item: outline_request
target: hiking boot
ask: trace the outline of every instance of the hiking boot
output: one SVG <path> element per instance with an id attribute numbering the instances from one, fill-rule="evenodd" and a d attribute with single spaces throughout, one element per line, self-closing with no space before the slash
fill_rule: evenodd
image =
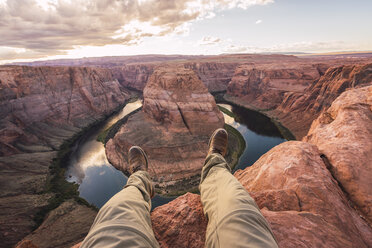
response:
<path id="1" fill-rule="evenodd" d="M 130 175 L 136 172 L 141 170 L 143 171 L 147 171 L 148 169 L 148 159 L 146 154 L 143 149 L 138 146 L 132 146 L 129 150 L 128 155 L 129 171 Z"/>
<path id="2" fill-rule="evenodd" d="M 226 155 L 228 142 L 228 134 L 226 130 L 222 128 L 218 128 L 220 129 L 215 130 L 213 134 L 211 135 L 208 146 L 209 146 L 209 148 L 207 156 L 208 156 L 213 153 L 218 153 L 224 156 Z"/>

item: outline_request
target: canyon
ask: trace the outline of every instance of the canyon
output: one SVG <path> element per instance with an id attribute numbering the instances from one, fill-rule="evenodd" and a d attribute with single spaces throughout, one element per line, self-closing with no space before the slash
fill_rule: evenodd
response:
<path id="1" fill-rule="evenodd" d="M 106 155 L 111 164 L 116 168 L 123 171 L 128 175 L 127 152 L 132 145 L 139 145 L 145 150 L 150 161 L 149 166 L 149 172 L 157 189 L 168 191 L 172 188 L 179 190 L 186 190 L 185 183 L 188 188 L 192 185 L 197 186 L 200 179 L 199 175 L 208 149 L 207 144 L 210 136 L 214 130 L 224 126 L 224 119 L 215 102 L 213 97 L 193 70 L 178 66 L 158 67 L 150 77 L 143 93 L 143 111 L 133 114 L 128 120 L 106 144 Z"/>
<path id="2" fill-rule="evenodd" d="M 223 93 L 225 101 L 259 111 L 281 123 L 293 133 L 299 141 L 286 142 L 273 148 L 251 166 L 234 174 L 256 201 L 272 227 L 281 247 L 372 247 L 371 210 L 371 157 L 372 69 L 371 58 L 306 58 L 282 55 L 243 55 L 231 55 L 164 58 L 142 58 L 109 59 L 75 62 L 74 67 L 58 65 L 62 61 L 30 66 L 0 66 L 0 162 L 2 195 L 0 197 L 1 221 L 0 236 L 4 241 L 1 247 L 13 246 L 20 240 L 19 247 L 25 245 L 41 247 L 68 247 L 83 240 L 97 212 L 72 195 L 65 197 L 52 188 L 57 168 L 63 165 L 63 158 L 57 166 L 53 166 L 69 141 L 89 126 L 94 125 L 120 107 L 130 98 L 131 90 L 143 91 L 144 101 L 143 109 L 130 117 L 106 146 L 108 156 L 111 162 L 121 168 L 126 166 L 119 156 L 133 140 L 143 143 L 153 159 L 160 158 L 159 167 L 153 174 L 162 182 L 170 181 L 160 169 L 170 161 L 160 161 L 168 151 L 152 149 L 149 142 L 159 139 L 152 137 L 131 135 L 133 130 L 145 128 L 163 134 L 164 143 L 186 141 L 181 150 L 175 151 L 171 161 L 181 159 L 182 149 L 196 156 L 192 168 L 180 164 L 180 168 L 195 173 L 202 165 L 202 154 L 197 150 L 206 150 L 208 136 L 215 127 L 224 126 L 222 117 L 210 93 Z M 202 213 L 200 198 L 197 194 L 188 193 L 152 211 L 153 230 L 162 247 L 203 247 L 206 221 Z M 36 228 L 36 218 L 41 212 L 45 212 Z M 171 132 L 179 133 L 178 140 L 174 138 Z M 193 142 L 201 142 L 197 149 Z"/>

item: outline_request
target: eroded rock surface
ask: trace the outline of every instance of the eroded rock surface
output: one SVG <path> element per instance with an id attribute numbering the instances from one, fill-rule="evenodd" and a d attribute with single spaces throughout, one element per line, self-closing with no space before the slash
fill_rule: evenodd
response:
<path id="1" fill-rule="evenodd" d="M 317 118 L 320 113 L 328 108 L 337 97 L 348 88 L 357 88 L 372 84 L 372 64 L 365 64 L 363 65 L 348 65 L 329 68 L 323 76 L 312 84 L 301 93 L 290 93 L 286 94 L 282 103 L 274 110 L 272 114 L 280 119 L 280 121 L 292 131 L 299 140 L 306 135 L 313 120 Z"/>
<path id="2" fill-rule="evenodd" d="M 326 111 L 321 114 L 312 124 L 308 134 L 303 140 L 315 144 L 323 154 L 324 154 L 333 176 L 335 177 L 345 191 L 352 202 L 359 208 L 371 225 L 372 223 L 372 122 L 372 86 L 363 87 L 363 88 L 348 90 L 339 96 Z"/>
<path id="3" fill-rule="evenodd" d="M 327 168 L 320 156 L 321 154 L 317 147 L 305 142 L 292 141 L 280 144 L 261 157 L 252 167 L 237 171 L 235 175 L 256 201 L 262 212 L 269 222 L 279 243 L 280 247 L 370 247 L 372 243 L 372 229 L 349 204 L 347 199 Z M 205 227 L 205 223 L 192 221 L 193 225 L 190 227 L 187 220 L 192 219 L 198 219 L 195 214 L 199 215 L 199 219 L 203 219 L 203 213 L 197 195 L 188 195 L 185 199 L 191 198 L 195 203 L 190 206 L 189 202 L 184 201 L 180 197 L 169 203 L 154 210 L 152 214 L 152 220 L 156 222 L 153 228 L 162 247 L 188 247 L 190 237 L 196 237 L 195 247 L 203 247 L 203 241 L 200 236 Z M 167 212 L 171 214 L 170 218 L 165 217 Z M 177 209 L 176 214 L 170 209 Z M 160 224 L 155 221 L 163 219 Z M 162 235 L 157 232 L 159 227 Z M 166 225 L 168 231 L 163 231 Z M 191 208 L 195 209 L 189 213 Z M 178 232 L 173 230 L 184 230 Z"/>
<path id="4" fill-rule="evenodd" d="M 131 64 L 120 67 L 114 67 L 109 69 L 113 72 L 113 77 L 119 81 L 119 83 L 125 87 L 132 88 L 141 91 L 145 88 L 148 79 L 152 73 L 156 64 L 152 63 L 145 63 L 143 64 Z"/>
<path id="5" fill-rule="evenodd" d="M 172 201 L 172 203 L 157 207 L 151 214 L 152 225 L 154 230 L 155 235 L 161 247 L 184 247 L 195 248 L 204 246 L 207 221 L 204 216 L 200 200 L 200 196 L 192 193 L 188 193 Z"/>
<path id="6" fill-rule="evenodd" d="M 128 119 L 127 123 L 122 126 L 113 139 L 109 140 L 106 145 L 106 153 L 109 160 L 116 168 L 127 170 L 127 151 L 133 145 L 139 145 L 147 152 L 150 161 L 149 171 L 156 183 L 161 187 L 169 187 L 182 181 L 194 178 L 194 182 L 198 181 L 197 177 L 200 172 L 207 150 L 207 143 L 210 135 L 216 128 L 223 127 L 224 123 L 223 115 L 218 109 L 213 97 L 209 94 L 207 89 L 192 70 L 178 67 L 162 67 L 157 69 L 150 78 L 144 91 L 144 98 L 143 111 L 135 114 Z"/>
<path id="7" fill-rule="evenodd" d="M 311 83 L 319 79 L 321 75 L 319 69 L 320 65 L 293 63 L 277 63 L 279 64 L 259 65 L 242 65 L 237 68 L 233 77 L 229 84 L 227 93 L 229 97 L 239 98 L 242 103 L 251 105 L 256 108 L 263 109 L 270 109 L 275 108 L 282 103 L 285 94 L 289 92 L 298 92 L 302 93 Z"/>
<path id="8" fill-rule="evenodd" d="M 0 155 L 4 156 L 24 152 L 47 151 L 58 149 L 61 143 L 84 127 L 112 112 L 116 108 L 123 104 L 128 97 L 128 93 L 120 85 L 117 80 L 112 78 L 111 72 L 103 69 L 63 67 L 40 67 L 0 66 L 0 93 L 1 97 L 0 110 Z"/>
<path id="9" fill-rule="evenodd" d="M 240 64 L 237 62 L 228 62 L 200 61 L 202 62 L 186 63 L 184 65 L 185 68 L 189 68 L 195 71 L 201 80 L 211 93 L 212 92 L 225 91 L 234 74 L 235 68 Z"/>
<path id="10" fill-rule="evenodd" d="M 35 216 L 49 204 L 49 200 L 54 197 L 54 193 L 47 193 L 47 183 L 50 176 L 50 167 L 60 145 L 87 126 L 113 112 L 116 108 L 120 107 L 129 96 L 128 92 L 112 76 L 111 72 L 104 69 L 59 67 L 0 66 L 0 180 L 1 189 L 0 200 L 0 236 L 1 242 L 0 247 L 11 247 L 32 231 L 35 225 Z M 69 231 L 80 233 L 78 225 L 70 225 Z M 61 226 L 48 226 L 48 232 L 62 232 L 52 228 L 62 228 Z M 75 236 L 65 236 L 65 238 L 74 241 Z M 90 223 L 82 222 L 84 226 Z"/>
<path id="11" fill-rule="evenodd" d="M 294 141 L 280 144 L 261 157 L 253 166 L 234 174 L 242 184 L 252 195 L 271 225 L 281 247 L 368 247 L 372 245 L 372 229 L 349 204 L 347 199 L 327 168 L 320 156 L 321 154 L 317 147 L 308 143 Z"/>
<path id="12" fill-rule="evenodd" d="M 45 248 L 52 247 L 59 248 L 70 247 L 76 243 L 76 241 L 82 241 L 89 230 L 93 222 L 96 215 L 96 211 L 85 206 L 78 204 L 73 200 L 70 200 L 65 202 L 55 209 L 50 212 L 42 225 L 30 234 L 26 236 L 22 242 L 17 245 L 21 248 L 23 243 L 31 243 L 39 248 Z M 75 228 L 71 228 L 72 225 Z"/>

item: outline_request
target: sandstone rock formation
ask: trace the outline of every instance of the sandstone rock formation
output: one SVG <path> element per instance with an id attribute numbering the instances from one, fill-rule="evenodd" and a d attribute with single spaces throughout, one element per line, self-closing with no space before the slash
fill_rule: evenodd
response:
<path id="1" fill-rule="evenodd" d="M 103 69 L 56 67 L 36 67 L 2 66 L 0 70 L 0 93 L 1 97 L 0 110 L 0 155 L 9 155 L 22 152 L 47 151 L 58 149 L 59 145 L 66 139 L 84 127 L 105 115 L 110 114 L 114 109 L 123 104 L 128 95 L 116 80 L 112 78 L 111 72 Z"/>
<path id="2" fill-rule="evenodd" d="M 347 89 L 361 87 L 372 84 L 372 64 L 365 64 L 363 65 L 349 65 L 329 68 L 321 78 L 305 89 L 303 93 L 287 93 L 284 98 L 283 102 L 270 114 L 279 118 L 280 121 L 293 132 L 298 139 L 300 139 L 307 134 L 309 128 L 312 122 L 323 110 L 327 109 L 338 96 Z"/>
<path id="3" fill-rule="evenodd" d="M 226 62 L 204 61 L 200 61 L 202 62 L 184 63 L 185 68 L 188 68 L 194 70 L 200 78 L 201 80 L 211 93 L 212 92 L 225 91 L 234 74 L 235 68 L 240 64 L 237 62 Z"/>
<path id="4" fill-rule="evenodd" d="M 96 213 L 96 211 L 83 205 L 78 204 L 73 200 L 69 200 L 60 205 L 59 207 L 51 211 L 42 225 L 30 234 L 25 237 L 23 241 L 20 242 L 17 247 L 23 247 L 20 245 L 31 241 L 33 245 L 39 248 L 47 248 L 51 247 L 60 248 L 69 247 L 75 244 L 76 241 L 83 240 L 90 227 L 94 220 Z M 75 228 L 71 228 L 72 225 Z"/>
<path id="5" fill-rule="evenodd" d="M 351 200 L 366 218 L 371 225 L 372 223 L 372 122 L 372 85 L 358 89 L 348 90 L 342 94 L 332 103 L 331 107 L 320 115 L 312 124 L 308 134 L 303 140 L 315 144 L 324 155 L 327 160 L 330 171 Z"/>
<path id="6" fill-rule="evenodd" d="M 152 63 L 146 63 L 142 64 L 131 64 L 120 67 L 113 67 L 109 69 L 112 71 L 113 77 L 119 81 L 119 83 L 125 87 L 135 89 L 141 91 L 145 88 L 148 79 L 152 73 L 156 64 Z"/>
<path id="7" fill-rule="evenodd" d="M 292 141 L 280 144 L 259 159 L 253 166 L 238 171 L 234 174 L 256 201 L 262 212 L 269 222 L 281 247 L 370 247 L 372 243 L 372 229 L 349 204 L 347 199 L 327 168 L 320 156 L 321 154 L 315 146 L 304 142 Z M 205 226 L 203 221 L 198 223 L 195 219 L 204 219 L 198 195 L 189 194 L 156 209 L 152 212 L 152 219 L 155 223 L 153 229 L 162 247 L 188 247 L 190 237 L 194 237 L 197 241 L 193 247 L 203 247 L 202 237 Z M 191 198 L 194 203 L 190 206 L 191 200 L 187 201 L 182 200 Z M 172 217 L 165 217 L 169 213 Z M 165 225 L 168 231 L 163 230 Z M 170 210 L 175 208 L 177 212 Z M 162 230 L 159 234 L 158 228 Z M 173 230 L 184 230 L 178 232 Z M 157 222 L 162 219 L 161 223 Z"/>
<path id="8" fill-rule="evenodd" d="M 152 224 L 155 235 L 161 247 L 182 247 L 195 248 L 204 246 L 207 222 L 206 218 L 204 216 L 200 200 L 200 196 L 195 194 L 187 193 L 173 200 L 171 204 L 167 204 L 154 209 L 151 215 Z"/>
<path id="9" fill-rule="evenodd" d="M 177 67 L 161 67 L 154 71 L 148 82 L 144 91 L 144 98 L 143 111 L 135 114 L 129 118 L 127 123 L 123 125 L 113 139 L 109 140 L 106 145 L 106 153 L 109 160 L 116 168 L 127 170 L 126 158 L 128 149 L 133 145 L 139 145 L 147 152 L 150 162 L 149 171 L 155 181 L 161 186 L 170 186 L 192 178 L 196 183 L 207 151 L 207 143 L 210 135 L 215 129 L 224 125 L 224 119 L 213 98 L 194 72 L 181 66 Z"/>
<path id="10" fill-rule="evenodd" d="M 237 68 L 233 77 L 229 84 L 227 93 L 229 97 L 238 97 L 241 104 L 248 104 L 260 109 L 269 109 L 276 108 L 283 100 L 285 94 L 294 92 L 301 93 L 313 82 L 319 79 L 321 75 L 319 69 L 320 65 L 292 63 L 288 64 L 284 63 L 277 63 L 279 64 L 259 65 L 242 65 Z"/>
<path id="11" fill-rule="evenodd" d="M 283 143 L 275 147 L 264 155 L 250 167 L 236 172 L 235 176 L 242 184 L 256 201 L 262 212 L 269 222 L 281 247 L 372 247 L 371 208 L 371 148 L 372 132 L 371 128 L 372 112 L 372 85 L 362 88 L 348 90 L 339 96 L 328 110 L 321 114 L 313 123 L 308 135 L 303 140 L 313 143 L 293 141 Z M 176 200 L 155 210 L 178 208 L 180 212 L 187 212 L 190 206 L 184 203 L 183 207 Z M 187 236 L 176 233 L 174 240 L 179 241 L 172 244 L 178 247 L 186 247 Z M 188 217 L 175 215 L 171 220 L 165 220 L 163 225 L 171 225 L 181 222 Z M 151 219 L 157 219 L 163 215 L 161 211 L 154 211 Z M 166 235 L 158 236 L 160 240 L 166 239 Z M 187 196 L 197 201 L 198 196 Z M 202 219 L 201 209 L 196 208 L 195 211 L 199 212 Z M 180 225 L 179 229 L 188 228 Z M 204 224 L 200 224 L 200 228 L 204 228 Z M 197 202 L 194 206 L 201 206 Z M 155 233 L 158 226 L 154 226 Z M 203 248 L 203 243 L 198 245 Z"/>
<path id="12" fill-rule="evenodd" d="M 0 206 L 0 236 L 1 242 L 0 247 L 8 247 L 12 246 L 32 231 L 35 224 L 35 215 L 48 205 L 54 194 L 47 191 L 47 183 L 50 176 L 50 167 L 60 145 L 85 127 L 111 113 L 117 108 L 122 105 L 129 95 L 121 85 L 111 76 L 111 72 L 104 69 L 56 67 L 0 66 L 0 175 L 1 183 Z M 85 231 L 77 226 L 70 226 L 71 231 L 82 236 Z M 90 225 L 88 221 L 81 219 L 81 226 Z M 74 240 L 74 235 L 65 239 Z"/>
<path id="13" fill-rule="evenodd" d="M 233 76 L 231 72 L 235 64 L 243 67 L 274 68 L 274 64 L 280 64 L 289 78 L 293 76 L 289 70 L 299 64 L 314 65 L 322 77 L 305 89 L 295 86 L 292 90 L 280 82 L 278 89 L 266 81 L 261 85 L 254 85 L 254 89 L 267 96 L 257 95 L 257 107 L 266 108 L 267 99 L 275 100 L 276 109 L 265 113 L 280 120 L 299 138 L 305 135 L 312 121 L 323 111 L 328 108 L 335 98 L 348 88 L 356 88 L 371 84 L 371 59 L 298 58 L 294 56 L 237 54 L 216 56 L 164 56 L 152 55 L 124 57 L 89 58 L 78 60 L 62 60 L 35 63 L 53 66 L 61 65 L 92 66 L 92 68 L 50 67 L 0 66 L 0 183 L 2 191 L 0 195 L 0 247 L 11 247 L 28 234 L 35 224 L 34 216 L 54 198 L 54 193 L 47 193 L 45 186 L 50 175 L 50 166 L 60 144 L 90 124 L 110 113 L 128 97 L 123 85 L 142 90 L 154 67 L 166 61 L 194 70 L 211 92 L 226 88 L 227 81 Z M 319 146 L 320 152 L 305 145 L 293 145 L 280 147 L 288 150 L 287 156 L 270 153 L 270 159 L 286 165 L 285 172 L 278 181 L 288 177 L 281 190 L 277 183 L 273 184 L 273 189 L 257 191 L 252 193 L 263 210 L 283 246 L 312 246 L 371 247 L 371 231 L 349 205 L 353 205 L 370 222 L 370 183 L 362 180 L 370 179 L 368 139 L 370 132 L 368 123 L 369 113 L 365 107 L 370 104 L 368 99 L 366 104 L 337 105 L 330 113 L 326 112 L 316 121 L 306 140 Z M 199 233 L 195 234 L 198 224 L 195 216 L 202 218 L 196 195 L 188 195 L 176 202 L 178 209 L 172 213 L 173 202 L 154 211 L 153 219 L 160 231 L 154 231 L 163 246 L 180 244 L 180 247 L 192 244 L 186 240 L 189 235 L 197 240 L 196 245 L 203 242 L 201 233 L 205 224 L 201 223 Z M 176 125 L 167 124 L 171 129 L 179 131 L 180 139 L 186 140 L 171 151 L 177 155 L 201 154 L 206 148 L 207 138 L 195 139 L 186 132 L 187 128 Z M 70 238 L 65 234 L 65 245 L 79 241 L 90 225 L 90 217 L 69 223 Z M 151 132 L 167 134 L 168 130 L 161 127 L 160 122 L 152 122 L 145 112 L 132 117 L 133 130 L 143 131 L 142 126 L 148 125 Z M 46 225 L 28 237 L 36 240 L 51 233 L 64 233 L 63 220 L 69 219 L 69 213 L 57 215 L 56 225 Z M 170 175 L 174 177 L 189 176 L 200 170 L 198 159 L 191 158 L 192 164 L 177 164 L 158 173 L 170 174 L 179 166 L 185 169 L 184 175 Z M 195 223 L 191 229 L 186 228 L 184 232 L 171 233 L 161 228 L 160 217 L 168 212 L 174 217 L 165 221 L 182 229 L 183 219 L 187 223 Z M 255 182 L 245 181 L 242 173 L 240 178 L 251 190 L 262 184 L 271 187 L 271 181 L 258 178 Z M 340 190 L 334 180 L 330 180 L 318 159 L 321 154 L 324 162 L 344 191 Z M 80 213 L 83 217 L 89 211 L 93 219 L 94 213 L 88 208 L 72 205 L 70 213 Z M 161 150 L 153 150 L 155 154 L 165 159 L 158 164 L 174 162 L 163 157 L 170 152 L 165 145 Z M 364 141 L 365 147 L 355 144 L 351 147 L 340 144 L 347 139 Z M 177 144 L 169 134 L 158 139 L 164 144 Z M 305 165 L 307 174 L 296 174 L 309 159 L 316 173 Z M 317 188 L 313 185 L 317 183 L 316 175 L 326 181 Z M 26 240 L 20 245 L 34 247 L 33 240 Z M 308 84 L 306 72 L 298 79 Z M 244 80 L 244 74 L 236 74 L 237 82 Z M 362 119 L 357 123 L 349 116 L 357 116 Z M 154 137 L 146 136 L 141 142 L 146 143 Z M 240 95 L 233 100 L 242 105 Z M 301 163 L 292 160 L 291 148 L 294 155 Z M 260 165 L 263 175 L 268 167 Z M 345 114 L 349 123 L 340 120 Z M 239 87 L 232 90 L 239 95 Z M 358 114 L 350 112 L 354 109 L 358 110 Z M 187 144 L 193 144 L 194 152 Z M 275 175 L 269 174 L 275 183 Z M 301 179 L 295 188 L 297 177 Z M 367 123 L 360 129 L 361 122 Z M 124 129 L 123 134 L 132 132 Z M 361 151 L 356 151 L 355 147 L 360 147 Z M 252 100 L 251 105 L 255 106 L 256 102 Z M 351 132 L 338 132 L 338 129 Z M 365 168 L 359 166 L 365 162 Z M 347 156 L 349 149 L 352 156 Z M 338 148 L 343 154 L 337 153 Z M 283 98 L 283 103 L 277 104 Z M 350 123 L 350 128 L 344 127 Z M 336 207 L 330 207 L 334 202 Z M 160 105 L 160 101 L 154 103 Z"/>

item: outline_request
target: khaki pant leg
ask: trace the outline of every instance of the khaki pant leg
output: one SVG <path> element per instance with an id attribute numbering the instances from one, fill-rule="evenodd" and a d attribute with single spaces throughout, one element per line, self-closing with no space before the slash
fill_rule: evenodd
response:
<path id="1" fill-rule="evenodd" d="M 160 247 L 154 235 L 152 228 L 150 215 L 151 205 L 151 197 L 154 193 L 154 189 L 148 173 L 143 171 L 138 171 L 129 177 L 127 184 L 120 192 L 115 195 L 102 207 L 97 215 L 93 224 L 88 234 L 82 243 L 81 248 L 92 247 L 103 247 L 107 248 L 116 247 Z"/>
<path id="2" fill-rule="evenodd" d="M 269 225 L 264 218 L 254 200 L 236 178 L 231 174 L 231 170 L 223 157 L 219 154 L 211 154 L 206 160 L 202 172 L 201 184 L 200 185 L 201 201 L 203 205 L 204 212 L 208 220 L 206 239 L 206 247 L 220 247 L 224 248 L 245 247 L 278 247 L 277 243 Z"/>

